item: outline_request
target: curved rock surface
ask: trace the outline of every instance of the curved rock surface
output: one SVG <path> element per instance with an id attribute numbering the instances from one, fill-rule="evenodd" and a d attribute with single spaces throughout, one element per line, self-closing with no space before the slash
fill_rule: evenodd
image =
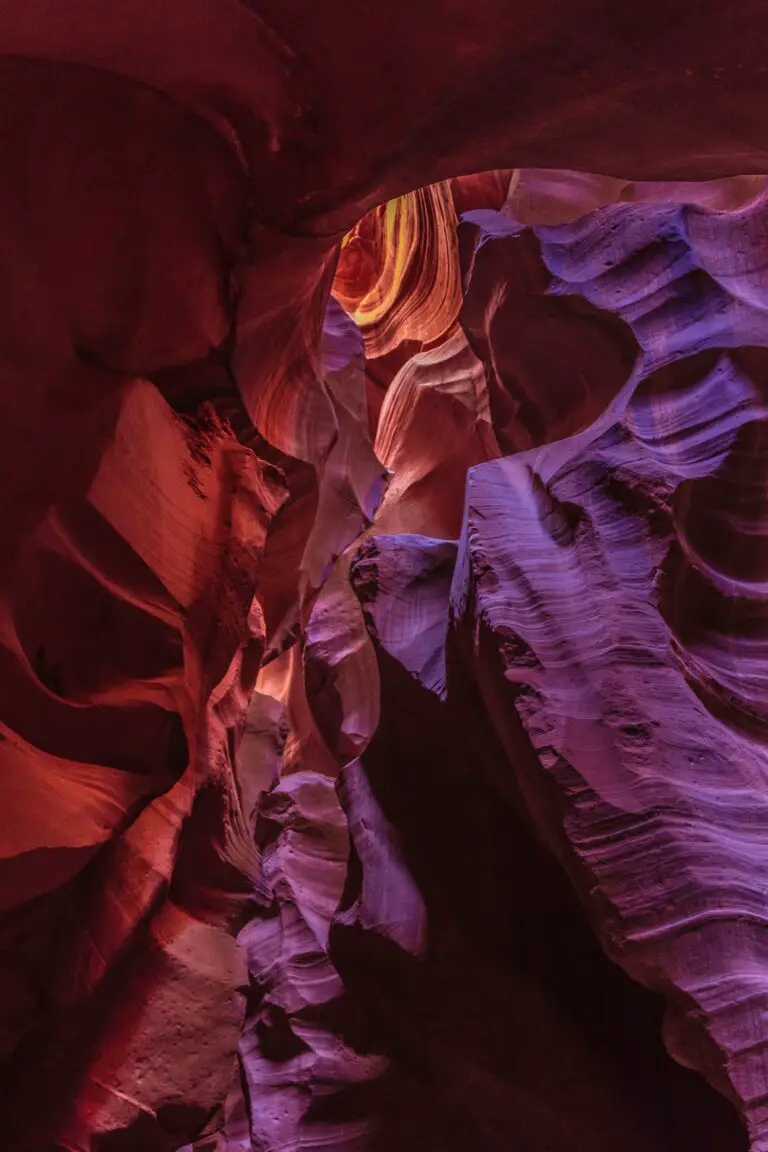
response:
<path id="1" fill-rule="evenodd" d="M 289 0 L 116 0 L 106 13 L 89 1 L 10 0 L 1 10 L 0 113 L 6 170 L 2 186 L 0 544 L 0 1137 L 15 1152 L 311 1152 L 616 1152 L 766 1152 L 768 1145 L 766 862 L 768 694 L 768 133 L 768 11 L 758 0 L 625 4 L 394 3 L 373 9 Z"/>

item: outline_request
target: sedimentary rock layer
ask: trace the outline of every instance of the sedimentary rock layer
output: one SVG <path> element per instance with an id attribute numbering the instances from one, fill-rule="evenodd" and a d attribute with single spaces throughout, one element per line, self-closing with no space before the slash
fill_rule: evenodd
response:
<path id="1" fill-rule="evenodd" d="M 766 8 L 755 1 L 631 5 L 401 2 L 363 9 L 270 0 L 92 4 L 11 0 L 0 11 L 2 180 L 0 544 L 0 1053 L 0 1136 L 16 1152 L 207 1149 L 358 1149 L 715 1152 L 768 1148 L 765 1057 L 766 421 Z"/>

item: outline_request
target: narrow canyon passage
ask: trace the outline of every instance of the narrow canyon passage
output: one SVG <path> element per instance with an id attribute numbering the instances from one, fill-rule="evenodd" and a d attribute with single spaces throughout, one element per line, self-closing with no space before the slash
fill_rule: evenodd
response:
<path id="1" fill-rule="evenodd" d="M 26 1152 L 768 1152 L 768 132 L 768 9 L 761 3 L 600 4 L 394 3 L 365 13 L 341 0 L 314 9 L 301 0 L 116 1 L 107 13 L 84 0 L 54 9 L 38 0 L 12 0 L 0 11 L 3 242 L 0 246 L 3 512 L 0 528 L 0 1144 Z"/>

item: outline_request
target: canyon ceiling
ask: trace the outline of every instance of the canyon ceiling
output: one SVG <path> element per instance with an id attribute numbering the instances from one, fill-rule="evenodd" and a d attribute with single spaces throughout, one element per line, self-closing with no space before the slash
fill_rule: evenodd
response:
<path id="1" fill-rule="evenodd" d="M 765 0 L 541 0 L 392 0 L 381 4 L 296 0 L 6 0 L 0 8 L 0 293 L 0 1147 L 23 1152 L 768 1152 L 768 31 Z"/>

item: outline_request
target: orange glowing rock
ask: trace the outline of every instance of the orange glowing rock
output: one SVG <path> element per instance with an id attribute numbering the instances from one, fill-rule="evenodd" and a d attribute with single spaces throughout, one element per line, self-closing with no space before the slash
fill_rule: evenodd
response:
<path id="1" fill-rule="evenodd" d="M 442 182 L 394 199 L 370 212 L 344 239 L 332 291 L 336 298 L 362 332 L 368 359 L 383 356 L 408 340 L 429 344 L 444 336 L 456 319 L 461 301 L 461 290 L 456 229 L 457 220 L 450 182 Z"/>

